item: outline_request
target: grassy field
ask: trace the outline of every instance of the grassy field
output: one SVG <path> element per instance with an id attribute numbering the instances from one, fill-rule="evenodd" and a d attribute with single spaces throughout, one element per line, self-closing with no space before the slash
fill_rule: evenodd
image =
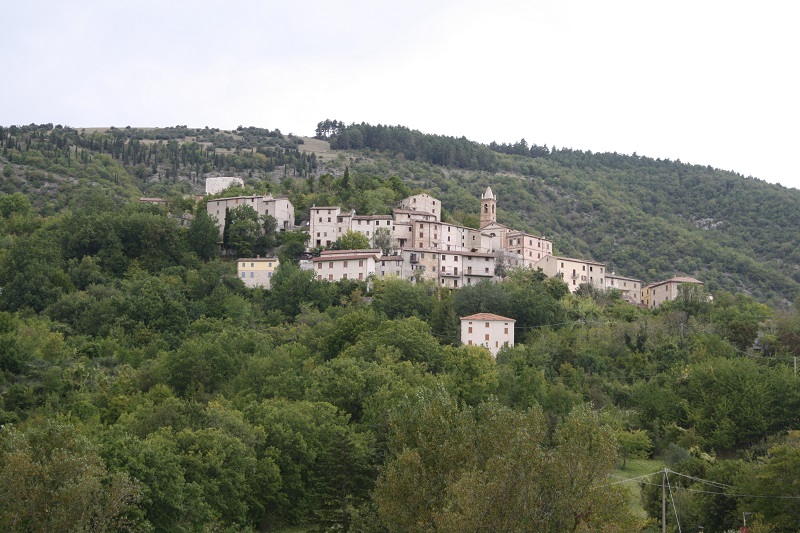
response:
<path id="1" fill-rule="evenodd" d="M 663 468 L 664 464 L 662 460 L 654 459 L 628 459 L 625 468 L 617 468 L 612 476 L 614 480 L 619 481 L 636 478 L 645 475 L 660 472 Z M 629 493 L 629 507 L 640 517 L 645 518 L 646 515 L 641 504 L 639 486 L 636 480 L 624 484 Z"/>

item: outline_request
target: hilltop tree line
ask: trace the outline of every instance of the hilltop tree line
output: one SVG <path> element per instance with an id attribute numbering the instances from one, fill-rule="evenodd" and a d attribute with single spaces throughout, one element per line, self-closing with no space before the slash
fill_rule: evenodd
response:
<path id="1" fill-rule="evenodd" d="M 115 168 L 101 177 L 118 183 L 127 182 L 134 176 L 143 184 L 153 175 L 175 180 L 180 175 L 196 181 L 210 172 L 235 172 L 261 176 L 282 170 L 283 174 L 306 176 L 317 168 L 316 155 L 301 153 L 298 149 L 300 139 L 284 137 L 279 130 L 272 131 L 253 127 L 240 128 L 233 133 L 221 133 L 217 130 L 194 130 L 181 127 L 150 130 L 112 128 L 106 132 L 86 132 L 59 125 L 40 125 L 0 127 L 0 144 L 3 148 L 3 157 L 11 164 L 28 166 L 61 176 L 96 177 L 90 170 L 98 162 L 107 167 L 112 163 L 123 168 Z"/>

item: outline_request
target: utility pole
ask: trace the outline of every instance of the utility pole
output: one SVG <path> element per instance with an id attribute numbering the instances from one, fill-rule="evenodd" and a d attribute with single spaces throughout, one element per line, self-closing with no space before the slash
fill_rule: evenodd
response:
<path id="1" fill-rule="evenodd" d="M 662 486 L 662 533 L 666 533 L 666 488 L 667 474 L 667 470 L 666 466 L 663 467 Z"/>

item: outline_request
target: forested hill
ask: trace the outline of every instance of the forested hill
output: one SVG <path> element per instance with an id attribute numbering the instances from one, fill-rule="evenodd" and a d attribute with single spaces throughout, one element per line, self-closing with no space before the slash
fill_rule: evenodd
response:
<path id="1" fill-rule="evenodd" d="M 528 145 L 524 140 L 511 145 L 497 144 L 484 145 L 461 138 L 428 135 L 402 127 L 358 125 L 318 131 L 323 136 L 328 135 L 333 148 L 364 151 L 376 165 L 352 166 L 364 172 L 396 172 L 413 184 L 441 197 L 445 208 L 476 213 L 478 196 L 488 184 L 499 197 L 499 220 L 545 235 L 554 241 L 559 254 L 597 259 L 609 263 L 610 269 L 651 282 L 680 273 L 702 278 L 712 290 L 722 289 L 747 292 L 776 303 L 793 299 L 798 292 L 800 272 L 800 191 L 708 167 L 645 157 Z"/>
<path id="2" fill-rule="evenodd" d="M 399 126 L 346 125 L 334 120 L 319 123 L 316 137 L 329 142 L 331 150 L 315 150 L 300 138 L 264 128 L 242 127 L 229 131 L 205 127 L 77 129 L 49 124 L 0 127 L 0 165 L 4 171 L 0 193 L 22 192 L 29 196 L 39 214 L 49 215 L 92 202 L 98 193 L 124 203 L 145 196 L 167 197 L 202 192 L 205 176 L 239 175 L 252 190 L 289 195 L 301 220 L 312 204 L 340 203 L 365 213 L 388 212 L 402 193 L 422 189 L 441 198 L 449 220 L 477 226 L 478 198 L 488 184 L 499 195 L 499 221 L 549 237 L 560 254 L 606 261 L 611 271 L 653 282 L 678 274 L 692 275 L 706 282 L 709 289 L 748 293 L 780 307 L 797 297 L 800 284 L 800 191 L 708 167 L 646 157 L 532 146 L 524 142 L 484 145 L 461 138 L 425 134 Z M 352 176 L 349 190 L 341 181 L 347 166 Z"/>
<path id="3" fill-rule="evenodd" d="M 396 129 L 422 147 L 462 147 L 465 160 L 484 161 L 491 166 L 441 166 L 403 146 L 342 150 L 341 136 L 375 128 L 337 125 L 325 133 L 334 141 L 298 138 L 258 127 L 223 131 L 193 128 L 80 130 L 47 124 L 0 129 L 0 531 L 231 531 L 393 533 L 440 531 L 652 531 L 660 527 L 662 472 L 679 491 L 670 531 L 678 524 L 702 524 L 710 532 L 734 530 L 746 515 L 752 531 L 795 532 L 800 526 L 800 374 L 800 299 L 781 310 L 718 288 L 743 286 L 780 304 L 797 290 L 794 233 L 785 232 L 797 215 L 797 193 L 716 171 L 669 162 L 526 147 L 524 143 L 488 146 Z M 571 291 L 565 283 L 526 269 L 511 269 L 502 282 L 485 281 L 451 291 L 430 280 L 375 279 L 322 282 L 296 264 L 308 235 L 300 231 L 277 232 L 270 219 L 245 208 L 232 209 L 221 257 L 218 229 L 204 206 L 188 193 L 202 192 L 205 176 L 241 176 L 246 186 L 219 194 L 271 193 L 288 195 L 302 221 L 312 205 L 342 205 L 362 213 L 388 213 L 399 199 L 423 189 L 443 198 L 445 219 L 478 225 L 479 195 L 489 183 L 499 195 L 500 221 L 552 237 L 560 252 L 611 261 L 617 271 L 656 280 L 684 269 L 707 281 L 715 298 L 694 283 L 682 286 L 679 297 L 652 310 L 630 305 L 615 291 Z M 488 312 L 513 319 L 513 346 L 503 346 L 495 359 L 485 347 L 460 344 L 461 318 Z M 267 290 L 246 287 L 231 257 L 254 257 L 256 247 L 281 259 Z"/>

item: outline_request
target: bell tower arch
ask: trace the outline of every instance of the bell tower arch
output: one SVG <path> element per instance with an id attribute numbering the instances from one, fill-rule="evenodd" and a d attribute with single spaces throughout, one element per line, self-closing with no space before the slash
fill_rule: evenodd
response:
<path id="1" fill-rule="evenodd" d="M 480 226 L 481 229 L 496 222 L 496 197 L 489 186 L 481 197 Z"/>

